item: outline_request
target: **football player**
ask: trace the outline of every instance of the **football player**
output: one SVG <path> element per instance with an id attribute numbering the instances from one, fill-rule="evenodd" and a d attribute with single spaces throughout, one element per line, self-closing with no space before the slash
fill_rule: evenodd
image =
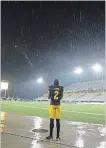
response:
<path id="1" fill-rule="evenodd" d="M 53 139 L 53 133 L 54 123 L 54 119 L 56 119 L 57 134 L 56 139 L 59 140 L 60 138 L 60 121 L 61 107 L 61 103 L 60 105 L 61 100 L 63 97 L 63 86 L 59 86 L 59 82 L 58 79 L 55 79 L 54 84 L 50 86 L 49 85 L 48 95 L 48 99 L 50 99 L 49 115 L 50 117 L 50 133 L 48 137 L 45 138 L 48 140 Z"/>

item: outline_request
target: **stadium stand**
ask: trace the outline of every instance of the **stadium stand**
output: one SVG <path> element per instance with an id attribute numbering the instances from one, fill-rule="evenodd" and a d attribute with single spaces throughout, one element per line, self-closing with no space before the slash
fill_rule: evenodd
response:
<path id="1" fill-rule="evenodd" d="M 78 102 L 90 102 L 88 101 L 96 96 L 96 94 L 94 93 L 86 93 L 85 95 L 81 97 L 76 100 Z"/>
<path id="2" fill-rule="evenodd" d="M 96 97 L 92 100 L 90 101 L 95 102 L 104 102 L 106 97 L 106 93 L 102 94 L 97 97 Z"/>
<path id="3" fill-rule="evenodd" d="M 89 82 L 73 83 L 66 87 L 65 87 L 64 91 L 65 89 L 64 94 L 64 99 L 63 97 L 62 102 L 67 103 L 72 103 L 85 102 L 89 103 L 96 102 L 94 103 L 99 102 L 103 103 L 106 97 L 106 90 L 104 81 L 89 81 Z M 47 101 L 47 94 L 44 94 L 40 99 L 40 101 Z"/>
<path id="4" fill-rule="evenodd" d="M 106 92 L 105 85 L 104 81 L 88 81 L 90 82 L 74 83 L 65 88 L 65 93 L 70 92 L 71 92 L 71 95 L 69 96 L 67 96 L 67 100 L 66 99 L 64 96 L 63 102 L 66 102 L 68 100 L 68 102 L 74 103 L 79 102 L 104 102 L 104 101 L 106 97 Z"/>
<path id="5" fill-rule="evenodd" d="M 103 81 L 91 81 L 87 82 L 77 83 L 72 83 L 72 84 L 66 87 L 65 88 L 66 91 L 70 91 L 83 90 L 92 90 L 103 89 L 103 88 L 105 85 Z"/>

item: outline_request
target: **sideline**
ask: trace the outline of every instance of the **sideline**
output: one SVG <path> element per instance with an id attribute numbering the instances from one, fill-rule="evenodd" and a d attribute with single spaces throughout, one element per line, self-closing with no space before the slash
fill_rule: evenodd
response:
<path id="1" fill-rule="evenodd" d="M 64 112 L 70 112 L 82 114 L 94 115 L 99 116 L 106 116 L 103 114 L 98 114 L 92 113 L 82 112 L 78 111 L 80 112 L 76 111 L 72 111 L 66 110 L 61 110 Z M 35 107 L 24 105 L 16 105 L 14 106 L 26 107 L 33 108 L 37 108 L 43 110 L 48 110 L 48 108 L 44 108 L 38 107 L 35 106 Z"/>

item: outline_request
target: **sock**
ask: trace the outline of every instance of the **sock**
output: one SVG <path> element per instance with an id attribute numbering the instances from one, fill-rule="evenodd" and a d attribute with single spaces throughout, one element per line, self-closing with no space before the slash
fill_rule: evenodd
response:
<path id="1" fill-rule="evenodd" d="M 60 131 L 60 119 L 56 119 L 57 132 L 57 137 L 59 137 Z"/>
<path id="2" fill-rule="evenodd" d="M 54 123 L 54 119 L 50 119 L 50 136 L 53 137 L 53 133 Z"/>

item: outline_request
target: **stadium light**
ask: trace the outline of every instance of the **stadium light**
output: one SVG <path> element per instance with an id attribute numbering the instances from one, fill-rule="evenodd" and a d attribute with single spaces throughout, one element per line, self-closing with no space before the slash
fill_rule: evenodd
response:
<path id="1" fill-rule="evenodd" d="M 78 67 L 74 70 L 74 74 L 76 74 L 76 83 L 77 81 L 77 75 L 79 75 L 80 81 L 81 83 L 81 74 L 82 74 L 84 70 L 80 67 Z"/>
<path id="2" fill-rule="evenodd" d="M 104 71 L 103 73 L 103 67 L 99 64 L 97 63 L 95 64 L 91 67 L 93 71 L 93 80 L 95 80 L 95 73 L 101 73 L 102 77 L 102 81 L 103 81 L 104 73 L 103 75 Z"/>
<path id="3" fill-rule="evenodd" d="M 42 82 L 43 84 L 43 78 L 42 77 L 37 79 L 37 83 L 41 84 Z"/>
<path id="4" fill-rule="evenodd" d="M 92 66 L 93 71 L 96 72 L 103 72 L 103 67 L 99 64 L 96 63 L 96 64 Z"/>
<path id="5" fill-rule="evenodd" d="M 41 77 L 37 79 L 37 83 L 40 84 L 44 83 L 43 82 L 43 78 Z M 39 90 L 38 91 L 38 99 L 39 97 Z M 37 88 L 39 89 L 39 87 Z"/>
<path id="6" fill-rule="evenodd" d="M 1 90 L 8 90 L 8 82 L 1 82 Z"/>
<path id="7" fill-rule="evenodd" d="M 7 93 L 9 83 L 4 81 L 4 83 L 2 80 L 1 84 L 0 88 L 1 86 L 1 91 L 4 91 L 4 98 L 6 98 L 6 91 Z"/>
<path id="8" fill-rule="evenodd" d="M 79 67 L 78 69 L 77 67 L 74 71 L 75 74 L 82 74 L 83 73 L 83 69 Z"/>

